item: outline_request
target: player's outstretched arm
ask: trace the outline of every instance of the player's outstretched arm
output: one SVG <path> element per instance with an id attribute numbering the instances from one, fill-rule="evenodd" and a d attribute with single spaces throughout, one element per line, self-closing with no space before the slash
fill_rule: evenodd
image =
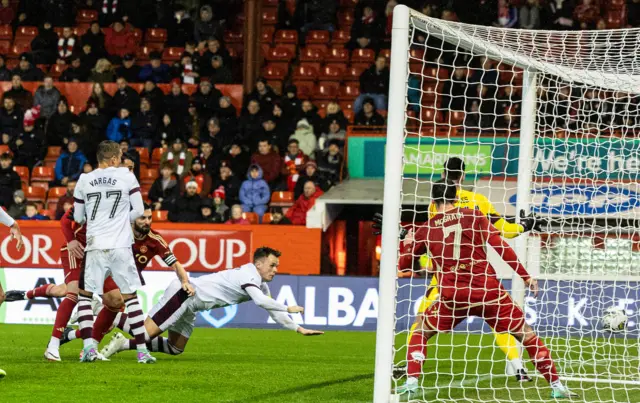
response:
<path id="1" fill-rule="evenodd" d="M 189 282 L 189 278 L 186 271 L 183 267 L 180 262 L 177 261 L 170 266 L 176 272 L 177 276 L 181 283 L 183 289 L 190 297 L 195 295 L 195 290 L 193 286 Z"/>
<path id="2" fill-rule="evenodd" d="M 136 219 L 141 217 L 144 213 L 144 204 L 141 193 L 139 187 L 138 187 L 131 190 L 130 197 L 130 203 L 132 208 L 130 211 L 130 222 L 134 222 Z"/>
<path id="3" fill-rule="evenodd" d="M 249 285 L 245 287 L 245 290 L 257 306 L 266 310 L 271 311 L 275 311 L 293 313 L 302 313 L 304 310 L 304 308 L 297 306 L 287 306 L 278 302 L 264 294 L 257 286 L 253 285 Z"/>
<path id="4" fill-rule="evenodd" d="M 4 210 L 0 209 L 0 223 L 10 228 L 10 233 L 11 237 L 17 241 L 16 246 L 17 250 L 20 250 L 23 244 L 23 241 L 20 228 L 18 223 L 10 216 Z"/>

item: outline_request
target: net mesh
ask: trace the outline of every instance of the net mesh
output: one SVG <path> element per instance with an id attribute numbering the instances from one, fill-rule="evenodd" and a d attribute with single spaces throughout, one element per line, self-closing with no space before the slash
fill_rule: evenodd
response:
<path id="1" fill-rule="evenodd" d="M 588 401 L 640 401 L 637 312 L 640 295 L 640 238 L 636 230 L 640 211 L 640 190 L 638 184 L 640 165 L 639 114 L 640 68 L 637 53 L 640 29 L 559 32 L 516 30 L 476 26 L 441 20 L 411 13 L 403 171 L 402 218 L 404 225 L 416 226 L 428 219 L 427 207 L 430 185 L 441 177 L 444 162 L 453 155 L 462 158 L 467 166 L 463 189 L 486 196 L 497 212 L 508 219 L 516 217 L 516 198 L 522 116 L 533 115 L 535 122 L 529 203 L 531 211 L 547 221 L 540 232 L 527 235 L 527 270 L 540 279 L 541 297 L 526 296 L 520 303 L 525 307 L 526 320 L 549 347 L 562 379 Z M 496 344 L 490 328 L 475 317 L 458 326 L 452 334 L 440 334 L 430 344 L 420 380 L 422 401 L 548 401 L 549 388 L 543 378 L 520 386 L 507 374 L 510 364 Z M 416 255 L 413 269 L 398 273 L 395 360 L 398 365 L 405 364 L 406 344 L 414 319 L 431 302 L 424 296 L 429 286 L 425 272 L 420 270 Z M 620 333 L 603 330 L 603 317 L 611 307 L 623 308 L 630 321 Z M 523 73 L 535 73 L 535 105 L 523 111 Z M 507 289 L 511 287 L 512 272 L 490 251 L 490 259 Z M 536 374 L 525 351 L 521 355 L 530 374 Z"/>

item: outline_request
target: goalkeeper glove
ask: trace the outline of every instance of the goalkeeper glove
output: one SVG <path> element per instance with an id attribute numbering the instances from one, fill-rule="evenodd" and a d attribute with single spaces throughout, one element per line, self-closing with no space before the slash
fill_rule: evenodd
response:
<path id="1" fill-rule="evenodd" d="M 522 225 L 524 229 L 524 233 L 533 230 L 540 232 L 542 225 L 547 222 L 534 214 L 532 213 L 526 216 L 524 210 L 520 210 L 520 225 Z"/>
<path id="2" fill-rule="evenodd" d="M 379 213 L 375 213 L 373 219 L 374 223 L 371 227 L 375 229 L 373 233 L 376 235 L 380 235 L 382 232 L 382 222 L 383 216 Z M 399 233 L 399 239 L 402 240 L 404 239 L 407 233 L 406 229 L 401 227 Z"/>

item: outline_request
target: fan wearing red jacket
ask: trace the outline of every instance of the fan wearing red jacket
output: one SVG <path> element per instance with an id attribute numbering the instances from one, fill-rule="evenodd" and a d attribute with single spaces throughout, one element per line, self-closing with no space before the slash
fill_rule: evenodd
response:
<path id="1" fill-rule="evenodd" d="M 315 185 L 313 181 L 309 180 L 304 184 L 303 193 L 296 201 L 294 205 L 287 211 L 286 216 L 290 220 L 293 225 L 306 225 L 307 214 L 313 207 L 315 205 L 316 199 L 323 195 L 322 190 Z"/>
<path id="2" fill-rule="evenodd" d="M 418 380 L 426 354 L 427 341 L 439 332 L 448 332 L 469 316 L 480 316 L 497 332 L 508 332 L 521 342 L 526 349 L 534 365 L 551 386 L 553 398 L 564 398 L 577 396 L 561 383 L 549 350 L 526 322 L 521 308 L 515 303 L 497 278 L 495 270 L 487 260 L 486 245 L 491 245 L 502 258 L 522 278 L 535 297 L 538 293 L 537 280 L 531 278 L 511 247 L 506 243 L 485 215 L 479 211 L 453 206 L 457 201 L 457 189 L 454 182 L 435 183 L 432 188 L 432 200 L 438 212 L 424 225 L 419 227 L 415 234 L 411 229 L 402 243 L 399 265 L 401 270 L 412 266 L 414 258 L 428 252 L 433 262 L 433 269 L 440 285 L 440 299 L 422 314 L 416 332 L 411 336 L 407 351 L 407 382 L 397 389 L 396 393 L 415 395 L 420 389 Z"/>

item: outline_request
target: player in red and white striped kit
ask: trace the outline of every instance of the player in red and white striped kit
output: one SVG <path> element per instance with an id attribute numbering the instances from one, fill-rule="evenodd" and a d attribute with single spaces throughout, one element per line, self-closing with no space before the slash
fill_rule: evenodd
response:
<path id="1" fill-rule="evenodd" d="M 508 332 L 523 344 L 535 366 L 552 387 L 552 398 L 563 398 L 577 396 L 566 388 L 560 380 L 550 351 L 525 321 L 523 310 L 515 303 L 497 278 L 495 270 L 487 260 L 485 245 L 491 245 L 502 258 L 523 280 L 535 296 L 538 292 L 537 281 L 530 276 L 512 249 L 502 238 L 499 232 L 480 211 L 456 207 L 457 189 L 453 181 L 433 184 L 432 201 L 436 205 L 437 213 L 415 232 L 409 231 L 403 242 L 399 262 L 400 269 L 411 268 L 414 258 L 428 252 L 433 262 L 433 269 L 440 285 L 440 299 L 429 307 L 421 316 L 418 327 L 410 339 L 407 351 L 407 382 L 397 389 L 396 393 L 412 395 L 419 391 L 418 378 L 422 371 L 422 364 L 425 359 L 428 340 L 439 332 L 448 332 L 469 316 L 482 317 L 497 333 Z"/>

